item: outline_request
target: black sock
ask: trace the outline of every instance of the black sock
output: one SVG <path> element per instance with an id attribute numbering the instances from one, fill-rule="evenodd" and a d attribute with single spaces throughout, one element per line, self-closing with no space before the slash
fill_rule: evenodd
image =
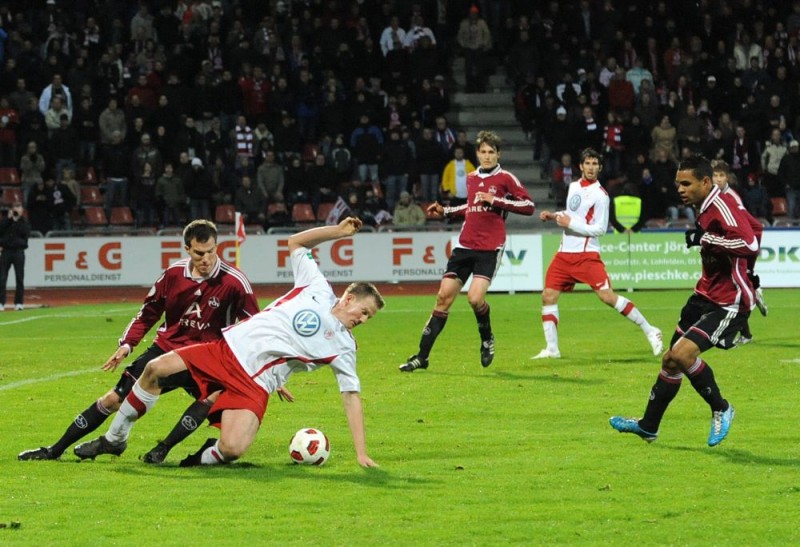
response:
<path id="1" fill-rule="evenodd" d="M 745 323 L 742 329 L 741 330 L 741 335 L 746 338 L 752 338 L 752 333 L 749 326 L 749 321 L 745 321 Z"/>
<path id="2" fill-rule="evenodd" d="M 714 376 L 712 369 L 706 363 L 701 361 L 701 365 L 698 370 L 689 374 L 689 378 L 693 387 L 709 405 L 713 411 L 725 411 L 728 407 L 728 403 L 722 396 Z"/>
<path id="3" fill-rule="evenodd" d="M 448 312 L 440 312 L 434 310 L 423 330 L 422 336 L 420 340 L 418 356 L 423 359 L 427 359 L 438 336 L 445 326 L 448 316 Z"/>
<path id="4" fill-rule="evenodd" d="M 96 401 L 75 418 L 63 435 L 57 442 L 50 447 L 54 455 L 59 456 L 65 451 L 74 443 L 83 437 L 97 429 L 108 417 L 111 413 L 101 406 L 100 401 Z"/>
<path id="5" fill-rule="evenodd" d="M 482 341 L 488 340 L 492 335 L 490 315 L 490 308 L 487 302 L 481 308 L 474 310 L 475 316 L 477 321 L 480 337 Z"/>
<path id="6" fill-rule="evenodd" d="M 650 433 L 657 433 L 662 419 L 669 405 L 677 394 L 681 386 L 681 380 L 672 376 L 667 380 L 663 374 L 660 374 L 651 390 L 650 398 L 647 404 L 644 416 L 639 422 L 639 426 L 644 430 Z"/>
<path id="7" fill-rule="evenodd" d="M 160 443 L 168 447 L 172 448 L 193 433 L 206 418 L 212 405 L 213 404 L 206 399 L 194 401 L 186 410 L 179 421 L 165 439 Z"/>

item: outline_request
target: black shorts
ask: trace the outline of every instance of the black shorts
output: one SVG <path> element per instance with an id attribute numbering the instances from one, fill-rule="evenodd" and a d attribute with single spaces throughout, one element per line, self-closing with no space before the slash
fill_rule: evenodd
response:
<path id="1" fill-rule="evenodd" d="M 166 353 L 163 349 L 153 344 L 143 353 L 136 358 L 124 371 L 113 391 L 123 400 L 130 392 L 133 386 L 144 370 L 148 362 Z M 162 393 L 170 391 L 177 388 L 183 388 L 196 399 L 199 395 L 199 388 L 192 378 L 188 371 L 182 371 L 166 378 L 161 381 Z"/>
<path id="2" fill-rule="evenodd" d="M 726 350 L 735 347 L 733 340 L 746 324 L 750 314 L 749 312 L 734 312 L 726 310 L 701 296 L 693 294 L 682 309 L 680 319 L 670 345 L 671 348 L 679 338 L 684 337 L 695 343 L 702 352 L 715 346 Z"/>
<path id="3" fill-rule="evenodd" d="M 490 251 L 482 251 L 466 249 L 457 247 L 453 251 L 448 261 L 444 277 L 458 278 L 464 285 L 471 275 L 485 278 L 491 281 L 495 275 L 499 266 L 502 249 Z"/>

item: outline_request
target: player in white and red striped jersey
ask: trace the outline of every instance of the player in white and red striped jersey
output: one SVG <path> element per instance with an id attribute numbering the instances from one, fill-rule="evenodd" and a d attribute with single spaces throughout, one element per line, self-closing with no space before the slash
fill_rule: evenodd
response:
<path id="1" fill-rule="evenodd" d="M 492 131 L 481 131 L 477 137 L 477 153 L 480 167 L 467 175 L 467 202 L 456 207 L 444 207 L 437 202 L 430 205 L 427 211 L 437 216 L 464 219 L 457 242 L 449 259 L 439 289 L 435 306 L 423 330 L 418 351 L 398 368 L 405 373 L 427 368 L 429 355 L 438 336 L 445 327 L 450 308 L 464 284 L 472 275 L 472 280 L 467 297 L 475 315 L 481 340 L 480 353 L 482 367 L 488 367 L 494 359 L 494 338 L 491 326 L 489 305 L 486 301 L 486 294 L 499 265 L 506 238 L 505 219 L 509 212 L 531 216 L 535 207 L 524 185 L 511 173 L 500 166 L 500 138 Z"/>
<path id="2" fill-rule="evenodd" d="M 238 459 L 252 443 L 265 413 L 270 395 L 275 392 L 281 393 L 282 387 L 293 372 L 314 370 L 327 365 L 332 369 L 337 380 L 359 464 L 365 467 L 377 466 L 366 451 L 363 413 L 360 396 L 361 385 L 356 369 L 356 343 L 351 330 L 374 316 L 385 303 L 373 284 L 362 282 L 352 283 L 338 300 L 309 250 L 323 242 L 353 236 L 362 226 L 360 219 L 349 217 L 337 225 L 310 229 L 291 236 L 288 243 L 295 280 L 294 288 L 253 317 L 226 329 L 222 340 L 180 348 L 151 361 L 123 403 L 106 434 L 92 442 L 92 448 L 109 452 L 115 448 L 124 447 L 133 424 L 155 404 L 162 390 L 164 379 L 188 370 L 199 386 L 202 397 L 215 390 L 222 389 L 209 415 L 212 424 L 220 426 L 220 439 L 209 439 L 199 451 L 182 461 L 181 466 L 224 463 Z"/>
<path id="3" fill-rule="evenodd" d="M 710 366 L 699 357 L 701 353 L 715 346 L 724 349 L 735 347 L 733 341 L 753 308 L 754 290 L 747 274 L 748 259 L 759 252 L 759 243 L 745 211 L 731 193 L 724 193 L 712 182 L 713 172 L 708 160 L 699 156 L 683 160 L 677 169 L 676 182 L 682 202 L 698 207 L 697 228 L 686 231 L 686 246 L 699 246 L 702 260 L 702 274 L 692 295 L 683 308 L 669 349 L 662 358 L 662 369 L 651 391 L 643 419 L 615 416 L 610 419 L 611 426 L 620 432 L 634 433 L 650 443 L 656 439 L 661 421 L 670 403 L 678 393 L 684 374 L 688 377 L 693 387 L 709 406 L 712 414 L 708 445 L 716 446 L 726 438 L 734 416 L 734 407 L 723 398 Z"/>
<path id="4" fill-rule="evenodd" d="M 661 331 L 650 324 L 639 310 L 629 299 L 615 294 L 599 252 L 600 248 L 598 238 L 607 232 L 609 216 L 609 196 L 598 180 L 602 165 L 602 156 L 590 147 L 581 152 L 580 168 L 582 175 L 581 179 L 569 185 L 566 210 L 557 212 L 543 211 L 540 215 L 541 221 L 554 221 L 564 229 L 559 249 L 547 270 L 542 298 L 542 323 L 547 346 L 531 359 L 560 358 L 557 329 L 559 320 L 558 300 L 562 292 L 573 290 L 576 283 L 581 282 L 590 286 L 600 300 L 640 327 L 646 336 L 654 355 L 659 355 L 663 347 Z"/>
<path id="5" fill-rule="evenodd" d="M 132 351 L 156 323 L 164 317 L 152 345 L 126 368 L 116 386 L 78 415 L 60 439 L 51 446 L 25 451 L 18 456 L 21 460 L 58 459 L 68 446 L 98 428 L 107 417 L 116 411 L 149 361 L 167 352 L 189 344 L 219 339 L 223 328 L 239 320 L 249 318 L 260 310 L 249 281 L 242 272 L 218 258 L 216 254 L 217 232 L 214 224 L 205 220 L 196 220 L 187 225 L 183 233 L 184 247 L 189 256 L 170 265 L 157 280 L 147 295 L 141 308 L 125 329 L 115 352 L 102 367 L 106 371 L 114 370 Z M 189 407 L 173 431 L 157 448 L 158 457 L 162 462 L 169 449 L 191 433 L 204 419 L 213 400 L 201 399 Z M 170 387 L 182 387 L 197 397 L 197 387 L 188 376 L 171 378 Z M 156 463 L 151 454 L 145 461 Z"/>
<path id="6" fill-rule="evenodd" d="M 760 245 L 763 233 L 763 226 L 746 208 L 741 197 L 728 181 L 734 176 L 731 172 L 728 164 L 723 160 L 713 160 L 712 164 L 713 174 L 712 180 L 722 193 L 728 193 L 735 199 L 741 209 L 745 212 L 749 223 Z M 748 256 L 748 276 L 755 290 L 755 304 L 763 316 L 767 315 L 767 308 L 760 285 L 760 278 L 754 271 L 758 255 Z M 735 345 L 743 345 L 751 342 L 753 337 L 750 329 L 749 320 L 745 322 L 740 335 L 735 340 Z"/>

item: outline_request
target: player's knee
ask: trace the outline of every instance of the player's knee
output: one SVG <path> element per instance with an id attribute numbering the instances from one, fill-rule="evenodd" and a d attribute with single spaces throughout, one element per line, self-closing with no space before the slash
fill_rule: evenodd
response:
<path id="1" fill-rule="evenodd" d="M 672 348 L 665 352 L 662 358 L 662 368 L 671 373 L 677 373 L 686 370 L 688 367 L 686 356 L 681 354 L 681 352 Z"/>
<path id="2" fill-rule="evenodd" d="M 240 441 L 223 440 L 221 439 L 217 446 L 219 451 L 225 460 L 226 461 L 233 461 L 239 459 L 247 449 L 250 443 L 244 443 Z"/>
<path id="3" fill-rule="evenodd" d="M 121 405 L 123 399 L 116 391 L 112 390 L 107 393 L 102 397 L 98 401 L 101 406 L 110 412 L 114 412 L 118 410 Z"/>

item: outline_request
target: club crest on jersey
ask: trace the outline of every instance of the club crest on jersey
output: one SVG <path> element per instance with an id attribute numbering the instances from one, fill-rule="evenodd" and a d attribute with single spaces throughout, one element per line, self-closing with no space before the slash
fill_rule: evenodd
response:
<path id="1" fill-rule="evenodd" d="M 581 196 L 578 194 L 576 194 L 571 197 L 569 201 L 568 206 L 570 210 L 575 211 L 580 207 L 581 201 Z"/>
<path id="2" fill-rule="evenodd" d="M 330 329 L 326 329 L 324 332 L 324 337 L 326 340 L 330 340 L 334 338 L 335 334 L 333 330 Z"/>
<path id="3" fill-rule="evenodd" d="M 295 331 L 299 336 L 308 337 L 315 335 L 319 330 L 321 326 L 321 320 L 318 314 L 312 310 L 301 310 L 295 314 L 292 320 L 292 324 Z"/>
<path id="4" fill-rule="evenodd" d="M 220 306 L 220 302 L 218 298 L 216 296 L 212 296 L 208 301 L 209 306 L 213 308 L 217 308 Z"/>

